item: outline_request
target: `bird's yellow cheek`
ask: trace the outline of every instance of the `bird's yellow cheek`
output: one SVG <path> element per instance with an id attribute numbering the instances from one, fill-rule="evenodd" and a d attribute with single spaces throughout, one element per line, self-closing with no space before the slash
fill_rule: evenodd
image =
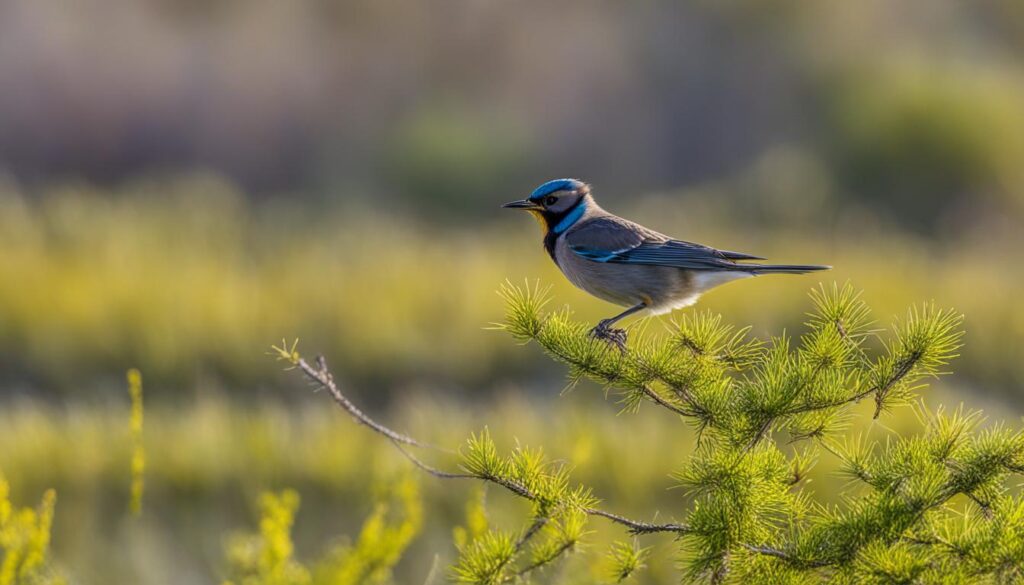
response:
<path id="1" fill-rule="evenodd" d="M 531 214 L 536 220 L 543 230 L 547 230 L 547 223 L 542 213 L 538 210 L 534 210 L 530 209 L 532 210 L 528 210 Z"/>

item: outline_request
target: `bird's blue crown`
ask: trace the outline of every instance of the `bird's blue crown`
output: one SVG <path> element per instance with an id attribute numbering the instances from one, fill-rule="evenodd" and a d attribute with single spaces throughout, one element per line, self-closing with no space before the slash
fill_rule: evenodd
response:
<path id="1" fill-rule="evenodd" d="M 555 179 L 547 182 L 541 185 L 532 192 L 530 199 L 535 200 L 540 199 L 552 193 L 563 190 L 576 190 L 584 185 L 582 182 L 575 179 Z"/>

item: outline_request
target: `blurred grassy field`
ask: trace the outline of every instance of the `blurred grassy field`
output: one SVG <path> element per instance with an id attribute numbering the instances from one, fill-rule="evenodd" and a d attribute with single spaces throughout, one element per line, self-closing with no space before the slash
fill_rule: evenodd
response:
<path id="1" fill-rule="evenodd" d="M 326 541 L 353 534 L 372 506 L 373 487 L 409 464 L 266 356 L 270 344 L 298 337 L 307 356 L 321 352 L 361 406 L 432 442 L 452 447 L 485 424 L 506 448 L 517 438 L 573 465 L 575 476 L 621 513 L 672 515 L 688 506 L 666 477 L 694 443 L 689 430 L 658 411 L 618 417 L 589 384 L 559 399 L 565 371 L 487 325 L 502 317 L 501 282 L 536 281 L 589 323 L 619 310 L 571 287 L 545 255 L 537 229 L 528 218 L 497 208 L 545 179 L 568 173 L 590 181 L 605 207 L 677 237 L 790 262 L 832 264 L 835 270 L 815 276 L 755 278 L 711 292 L 698 305 L 761 337 L 801 331 L 811 287 L 835 281 L 860 288 L 882 327 L 912 304 L 931 300 L 966 314 L 966 344 L 931 404 L 982 406 L 991 420 L 1018 419 L 1024 408 L 1024 272 L 1018 268 L 1024 237 L 1024 4 L 1017 0 L 830 3 L 676 2 L 461 3 L 393 6 L 374 2 L 195 2 L 191 0 L 98 0 L 74 4 L 18 0 L 0 5 L 0 77 L 12 91 L 0 92 L 0 468 L 24 506 L 57 487 L 54 557 L 76 584 L 137 583 L 141 585 L 211 583 L 223 576 L 223 545 L 230 532 L 254 526 L 259 492 L 292 486 L 304 497 L 296 528 L 300 556 L 308 560 L 326 550 Z M 452 559 L 451 534 L 474 487 L 423 480 L 427 528 L 399 566 L 397 583 L 424 583 L 429 568 Z M 128 517 L 131 448 L 124 371 L 137 366 L 146 377 L 147 488 L 142 516 Z M 644 583 L 674 583 L 675 545 L 658 538 Z M 831 502 L 840 479 L 825 460 L 812 475 L 818 500 Z M 917 425 L 908 409 L 869 427 L 880 436 Z M 592 575 L 571 562 L 560 577 L 590 583 Z M 618 533 L 597 522 L 597 549 Z"/>
<path id="2" fill-rule="evenodd" d="M 157 584 L 214 582 L 224 574 L 223 549 L 229 534 L 254 526 L 257 496 L 265 489 L 295 488 L 304 498 L 295 529 L 300 558 L 313 559 L 341 537 L 354 535 L 372 506 L 374 485 L 409 465 L 385 443 L 354 425 L 323 396 L 311 394 L 265 352 L 280 337 L 300 337 L 304 352 L 323 352 L 354 395 L 397 426 L 438 445 L 458 446 L 470 432 L 488 426 L 502 445 L 542 445 L 614 509 L 634 516 L 682 514 L 688 505 L 667 475 L 693 448 L 693 432 L 673 418 L 651 409 L 622 417 L 588 384 L 558 400 L 565 372 L 486 325 L 503 316 L 496 289 L 506 278 L 551 284 L 553 298 L 592 322 L 614 309 L 571 288 L 546 258 L 531 220 L 495 209 L 505 197 L 478 203 L 495 218 L 471 227 L 431 227 L 411 216 L 358 206 L 314 208 L 283 198 L 250 204 L 235 188 L 211 175 L 132 183 L 116 193 L 66 185 L 30 199 L 9 186 L 0 191 L 0 359 L 7 397 L 0 415 L 0 469 L 11 482 L 16 502 L 32 502 L 47 487 L 59 491 L 53 555 L 76 582 Z M 1016 418 L 1024 367 L 1015 356 L 1024 339 L 1024 310 L 1016 299 L 1023 275 L 1007 268 L 1019 235 L 995 222 L 945 241 L 912 235 L 859 209 L 837 210 L 825 193 L 799 202 L 786 195 L 785 180 L 766 190 L 757 180 L 648 196 L 620 211 L 664 231 L 700 241 L 789 261 L 832 263 L 837 268 L 821 278 L 758 278 L 712 292 L 700 305 L 736 324 L 752 324 L 756 335 L 800 332 L 810 287 L 835 280 L 861 287 L 882 326 L 914 302 L 931 300 L 967 313 L 967 344 L 947 386 L 928 402 L 983 407 L 992 419 Z M 454 554 L 451 535 L 474 488 L 423 478 L 427 526 L 397 569 L 398 583 L 423 583 L 431 566 L 448 564 Z M 142 517 L 128 517 L 131 445 L 123 371 L 138 366 L 146 377 L 146 495 Z M 640 583 L 675 583 L 672 540 L 654 538 L 655 554 Z M 830 502 L 845 479 L 835 474 L 835 461 L 823 460 L 810 477 L 819 501 Z M 721 194 L 757 188 L 767 199 L 737 214 L 717 202 Z M 866 429 L 880 436 L 917 426 L 908 408 Z M 582 558 L 565 565 L 565 582 L 591 582 L 590 563 Z M 495 521 L 516 530 L 515 504 L 494 506 Z M 598 522 L 593 553 L 621 534 Z M 453 462 L 450 453 L 427 453 L 437 463 Z"/>
<path id="3" fill-rule="evenodd" d="M 252 205 L 231 186 L 210 176 L 198 175 L 174 180 L 133 183 L 114 193 L 73 186 L 56 188 L 31 201 L 12 188 L 0 189 L 0 367 L 6 386 L 67 397 L 88 395 L 133 366 L 145 371 L 153 396 L 186 398 L 216 387 L 250 395 L 281 380 L 264 350 L 283 337 L 300 337 L 307 352 L 321 352 L 371 400 L 408 386 L 480 390 L 511 380 L 550 380 L 557 372 L 485 326 L 501 318 L 502 306 L 495 290 L 505 280 L 536 280 L 553 287 L 554 302 L 571 306 L 582 318 L 593 320 L 618 310 L 571 288 L 543 252 L 537 229 L 529 219 L 496 209 L 511 193 L 478 202 L 488 219 L 471 226 L 428 226 L 411 216 L 358 206 L 316 208 L 283 198 Z M 835 211 L 826 194 L 801 200 L 768 191 L 758 213 L 734 212 L 715 202 L 739 185 L 713 185 L 687 192 L 655 194 L 620 211 L 667 233 L 785 261 L 833 264 L 833 272 L 805 277 L 766 277 L 724 287 L 707 295 L 699 307 L 724 314 L 732 324 L 752 324 L 757 335 L 798 329 L 808 305 L 806 292 L 820 282 L 849 282 L 861 290 L 883 324 L 911 303 L 931 300 L 967 314 L 967 346 L 956 370 L 973 388 L 1017 400 L 1024 372 L 1016 351 L 1024 342 L 1024 306 L 1017 301 L 1024 274 L 1011 268 L 1022 237 L 1011 221 L 937 240 L 911 235 L 857 210 Z"/>
<path id="4" fill-rule="evenodd" d="M 314 559 L 335 543 L 355 535 L 363 518 L 371 511 L 376 485 L 412 468 L 388 443 L 350 420 L 324 395 L 309 394 L 297 377 L 281 391 L 298 392 L 305 403 L 299 409 L 270 404 L 247 405 L 208 399 L 188 408 L 151 407 L 146 414 L 147 478 L 143 512 L 136 518 L 128 516 L 131 448 L 127 402 L 61 408 L 32 402 L 14 404 L 0 413 L 0 469 L 11 481 L 14 501 L 33 502 L 45 487 L 56 487 L 59 498 L 52 545 L 59 566 L 78 583 L 214 583 L 224 575 L 224 548 L 231 534 L 255 526 L 257 497 L 264 490 L 297 489 L 303 500 L 294 529 L 299 559 Z M 591 486 L 606 508 L 635 517 L 667 519 L 684 516 L 691 503 L 668 476 L 689 454 L 694 440 L 693 430 L 666 412 L 646 406 L 638 414 L 624 415 L 587 383 L 553 403 L 528 400 L 512 390 L 474 408 L 456 400 L 410 396 L 387 416 L 387 422 L 433 444 L 455 448 L 472 432 L 488 427 L 501 449 L 543 445 L 550 457 L 571 467 L 573 480 Z M 396 569 L 396 583 L 423 583 L 432 566 L 444 567 L 453 560 L 452 529 L 463 522 L 463 509 L 479 486 L 418 475 L 426 505 L 425 528 Z M 615 527 L 594 519 L 592 544 L 561 570 L 566 583 L 593 583 L 593 558 L 622 534 Z M 638 583 L 666 584 L 678 582 L 673 569 L 677 553 L 672 538 L 655 536 L 642 541 L 656 548 L 648 569 L 640 575 Z M 838 503 L 838 487 L 851 481 L 837 473 L 837 461 L 826 454 L 808 476 L 810 492 L 822 503 Z M 518 531 L 527 508 L 520 502 L 497 489 L 487 493 L 489 518 L 495 525 Z M 908 407 L 858 430 L 883 439 L 897 432 L 912 432 L 918 426 Z M 436 465 L 452 468 L 454 454 L 428 450 L 420 454 Z M 929 396 L 928 404 L 957 402 L 948 387 Z M 863 404 L 860 421 L 869 421 L 871 404 Z"/>

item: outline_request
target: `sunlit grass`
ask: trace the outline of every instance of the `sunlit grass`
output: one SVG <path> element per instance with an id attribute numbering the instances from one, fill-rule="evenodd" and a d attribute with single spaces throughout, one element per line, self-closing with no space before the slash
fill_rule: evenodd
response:
<path id="1" fill-rule="evenodd" d="M 279 200 L 251 206 L 232 186 L 201 176 L 170 181 L 131 184 L 115 194 L 82 188 L 56 189 L 33 201 L 11 190 L 0 192 L 0 355 L 8 378 L 79 391 L 101 375 L 114 376 L 135 365 L 146 372 L 153 397 L 170 385 L 188 386 L 212 376 L 235 387 L 265 383 L 275 366 L 262 354 L 268 343 L 285 336 L 302 338 L 305 347 L 329 356 L 335 369 L 348 378 L 385 385 L 450 383 L 491 384 L 496 377 L 525 375 L 532 355 L 485 328 L 503 314 L 496 290 L 503 281 L 539 280 L 552 286 L 552 302 L 569 306 L 587 320 L 608 316 L 615 308 L 572 288 L 542 252 L 536 227 L 528 219 L 494 208 L 496 219 L 459 227 L 430 227 L 404 214 L 304 207 Z M 851 281 L 883 320 L 908 304 L 932 300 L 967 314 L 968 345 L 957 371 L 984 389 L 1009 388 L 1024 380 L 1024 369 L 1014 352 L 1024 341 L 1024 306 L 1015 300 L 1024 276 L 1012 268 L 1012 245 L 978 237 L 958 243 L 930 241 L 840 219 L 831 229 L 738 225 L 720 208 L 700 203 L 715 199 L 714 192 L 653 198 L 622 212 L 669 233 L 723 247 L 758 253 L 783 261 L 830 263 L 834 271 L 806 277 L 764 277 L 726 286 L 707 295 L 700 305 L 762 335 L 801 327 L 807 292 L 820 282 Z"/>
<path id="2" fill-rule="evenodd" d="M 188 573 L 203 583 L 223 577 L 222 553 L 226 535 L 253 525 L 261 494 L 267 490 L 295 489 L 304 501 L 295 523 L 297 556 L 306 562 L 320 557 L 333 537 L 358 534 L 360 523 L 374 510 L 376 480 L 411 470 L 411 465 L 386 442 L 355 423 L 324 396 L 293 382 L 280 391 L 300 393 L 303 406 L 296 409 L 267 403 L 247 407 L 220 400 L 205 400 L 187 408 L 146 407 L 146 504 L 139 517 L 127 518 L 124 505 L 131 499 L 128 466 L 133 451 L 128 400 L 115 407 L 77 404 L 65 409 L 32 403 L 13 404 L 0 413 L 0 467 L 12 485 L 12 500 L 31 501 L 47 488 L 57 488 L 62 503 L 54 523 L 54 556 L 65 570 L 87 582 L 104 581 L 162 583 L 168 574 Z M 694 431 L 675 417 L 654 407 L 642 407 L 638 414 L 620 414 L 613 400 L 605 401 L 598 387 L 585 383 L 558 399 L 556 384 L 547 396 L 509 392 L 504 398 L 470 407 L 457 401 L 407 395 L 393 411 L 375 414 L 393 426 L 443 448 L 419 452 L 430 463 L 452 470 L 458 458 L 446 449 L 457 449 L 471 433 L 487 428 L 503 453 L 518 445 L 543 447 L 552 460 L 567 463 L 574 481 L 593 487 L 604 508 L 637 517 L 667 521 L 685 514 L 691 503 L 668 474 L 690 455 Z M 455 557 L 453 530 L 464 523 L 466 504 L 479 497 L 476 483 L 444 481 L 420 476 L 425 506 L 424 531 L 397 567 L 398 581 L 425 573 L 438 555 L 445 564 Z M 810 491 L 822 502 L 833 502 L 847 478 L 837 473 L 838 462 L 826 456 L 808 475 Z M 672 539 L 653 539 L 643 544 L 658 549 L 650 556 L 643 583 L 675 583 Z M 489 522 L 518 529 L 522 504 L 498 490 L 487 493 Z M 873 424 L 861 431 L 882 437 L 920 427 L 910 408 L 903 408 L 882 424 Z M 595 547 L 601 551 L 622 534 L 613 526 L 593 521 Z M 934 397 L 935 403 L 949 403 L 949 393 Z M 874 405 L 862 404 L 868 417 Z"/>
<path id="3" fill-rule="evenodd" d="M 125 582 L 161 583 L 160 566 L 202 575 L 205 583 L 219 575 L 224 536 L 251 524 L 262 492 L 290 487 L 301 493 L 304 503 L 295 524 L 298 555 L 308 561 L 324 554 L 324 539 L 358 532 L 358 525 L 373 510 L 375 478 L 410 470 L 410 463 L 376 436 L 357 426 L 324 396 L 309 393 L 298 383 L 285 390 L 304 393 L 305 406 L 296 410 L 270 405 L 244 407 L 221 401 L 207 401 L 190 408 L 148 407 L 146 414 L 146 504 L 140 516 L 124 522 L 124 503 L 130 500 L 127 465 L 132 455 L 128 403 L 116 408 L 76 405 L 68 410 L 25 403 L 0 412 L 0 467 L 10 478 L 18 500 L 36 496 L 42 486 L 57 487 L 63 502 L 55 523 L 54 554 L 76 576 L 98 575 Z M 685 458 L 690 432 L 676 420 L 652 409 L 630 417 L 618 417 L 615 405 L 605 404 L 595 388 L 582 388 L 551 409 L 549 398 L 537 397 L 535 402 L 510 394 L 506 399 L 472 408 L 456 403 L 409 398 L 389 418 L 389 423 L 445 448 L 457 449 L 470 433 L 488 427 L 503 451 L 520 443 L 546 447 L 552 458 L 567 463 L 578 481 L 594 486 L 597 494 L 623 513 L 671 515 L 682 503 L 665 470 Z M 403 576 L 423 575 L 438 554 L 447 563 L 454 557 L 453 530 L 463 522 L 463 510 L 479 487 L 469 482 L 445 483 L 426 476 L 420 478 L 427 506 L 426 533 L 415 542 L 398 569 Z M 518 526 L 518 503 L 493 490 L 486 498 L 503 502 L 487 509 L 492 522 Z M 458 458 L 451 452 L 427 450 L 420 455 L 437 465 L 453 469 Z M 673 558 L 667 553 L 661 566 L 653 565 L 653 574 L 669 574 Z M 620 535 L 611 527 L 595 526 L 611 537 Z"/>
<path id="4" fill-rule="evenodd" d="M 30 502 L 51 487 L 62 497 L 54 526 L 54 556 L 84 582 L 166 583 L 171 575 L 206 583 L 223 577 L 223 535 L 252 524 L 261 492 L 295 488 L 304 500 L 295 522 L 296 550 L 305 561 L 323 554 L 319 538 L 356 533 L 373 506 L 372 479 L 409 463 L 335 409 L 324 396 L 308 394 L 264 352 L 276 339 L 300 337 L 307 352 L 323 353 L 361 402 L 376 412 L 379 394 L 388 391 L 394 408 L 382 414 L 395 429 L 452 449 L 486 426 L 503 450 L 516 443 L 543 447 L 552 458 L 570 464 L 574 480 L 592 487 L 610 510 L 668 519 L 689 505 L 667 474 L 687 457 L 692 432 L 672 417 L 649 408 L 617 417 L 618 405 L 604 403 L 593 385 L 582 384 L 560 398 L 564 372 L 540 359 L 539 351 L 486 328 L 504 315 L 498 288 L 505 281 L 549 284 L 552 309 L 568 306 L 587 321 L 607 316 L 615 309 L 572 288 L 545 256 L 534 223 L 511 214 L 470 226 L 433 227 L 406 215 L 295 206 L 283 199 L 251 205 L 231 187 L 207 176 L 133 185 L 115 193 L 65 187 L 32 200 L 13 191 L 0 192 L 0 360 L 5 381 L 23 388 L 60 388 L 69 404 L 7 401 L 0 413 L 0 466 L 18 502 Z M 978 234 L 958 242 L 934 242 L 850 220 L 825 228 L 740 225 L 719 207 L 693 204 L 693 193 L 646 199 L 622 213 L 677 236 L 787 261 L 830 263 L 835 271 L 809 277 L 763 277 L 727 286 L 706 296 L 699 306 L 760 337 L 803 329 L 808 292 L 820 282 L 849 281 L 860 289 L 882 327 L 909 304 L 932 300 L 966 314 L 966 344 L 941 403 L 983 406 L 993 419 L 1007 418 L 977 395 L 1017 387 L 1024 377 L 1018 349 L 1024 341 L 1024 306 L 1016 301 L 1024 275 L 1008 267 L 1014 252 L 1002 233 Z M 395 574 L 421 581 L 423 572 L 454 557 L 452 530 L 460 524 L 476 486 L 423 481 L 426 532 L 412 545 Z M 126 523 L 124 509 L 131 500 L 133 443 L 121 372 L 134 366 L 146 373 L 145 505 L 139 516 Z M 643 577 L 653 583 L 673 582 L 673 545 L 656 541 Z M 809 473 L 816 498 L 828 502 L 836 492 L 835 464 L 824 461 Z M 863 431 L 884 435 L 917 423 L 907 411 Z M 606 549 L 620 534 L 597 524 L 596 547 Z M 432 465 L 452 465 L 451 452 L 425 452 Z M 960 398 L 948 390 L 969 387 L 973 396 Z M 515 380 L 529 380 L 532 392 L 522 392 Z M 281 406 L 276 399 L 304 405 L 297 409 Z"/>

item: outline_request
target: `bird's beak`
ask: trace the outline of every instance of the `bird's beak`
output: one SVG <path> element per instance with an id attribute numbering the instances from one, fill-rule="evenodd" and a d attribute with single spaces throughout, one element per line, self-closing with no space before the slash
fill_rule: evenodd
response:
<path id="1" fill-rule="evenodd" d="M 541 209 L 542 206 L 534 202 L 527 199 L 509 202 L 501 206 L 505 208 L 528 210 L 534 210 Z"/>

